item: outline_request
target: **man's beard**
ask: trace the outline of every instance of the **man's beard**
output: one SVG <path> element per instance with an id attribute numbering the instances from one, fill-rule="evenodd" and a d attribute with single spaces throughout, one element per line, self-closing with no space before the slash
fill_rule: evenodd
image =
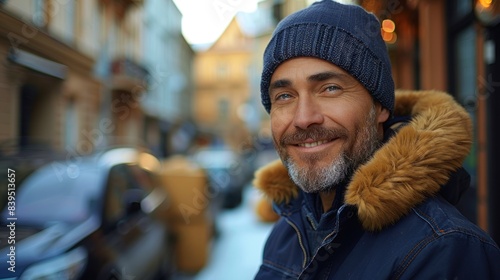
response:
<path id="1" fill-rule="evenodd" d="M 309 138 L 316 139 L 332 139 L 338 137 L 347 137 L 347 132 L 340 130 L 330 130 L 320 127 L 315 127 L 310 129 L 299 131 L 291 135 L 283 137 L 277 149 L 279 154 L 288 170 L 289 175 L 296 185 L 300 187 L 303 191 L 308 193 L 327 192 L 334 190 L 338 184 L 350 178 L 356 169 L 361 165 L 368 161 L 376 150 L 380 147 L 381 143 L 378 136 L 378 130 L 375 123 L 376 113 L 375 105 L 373 106 L 362 127 L 357 128 L 356 138 L 352 151 L 348 152 L 346 147 L 343 148 L 338 156 L 331 164 L 322 167 L 314 166 L 314 163 L 319 159 L 309 158 L 308 167 L 304 168 L 300 168 L 286 152 L 283 148 L 290 139 L 305 139 Z"/>

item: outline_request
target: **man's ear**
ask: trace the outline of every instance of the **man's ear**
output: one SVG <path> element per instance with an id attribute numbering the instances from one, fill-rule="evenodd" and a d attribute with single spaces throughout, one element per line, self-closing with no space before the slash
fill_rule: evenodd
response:
<path id="1" fill-rule="evenodd" d="M 389 110 L 379 104 L 377 104 L 377 116 L 378 114 L 377 121 L 380 125 L 381 124 L 388 120 L 390 114 Z"/>

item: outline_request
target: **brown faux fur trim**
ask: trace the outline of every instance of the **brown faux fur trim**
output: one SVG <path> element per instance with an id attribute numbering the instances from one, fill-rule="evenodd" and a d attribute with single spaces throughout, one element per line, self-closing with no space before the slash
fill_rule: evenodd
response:
<path id="1" fill-rule="evenodd" d="M 447 93 L 436 91 L 397 91 L 394 115 L 412 115 L 412 122 L 400 129 L 398 133 L 374 154 L 373 158 L 357 170 L 347 188 L 345 196 L 345 202 L 357 208 L 360 221 L 365 229 L 371 231 L 376 231 L 397 221 L 413 207 L 422 202 L 425 198 L 433 195 L 439 191 L 440 187 L 448 181 L 450 173 L 458 169 L 469 152 L 472 141 L 472 124 L 468 113 Z M 296 197 L 298 193 L 298 189 L 290 179 L 286 169 L 279 159 L 257 170 L 253 184 L 268 197 L 278 203 L 287 202 Z"/>
<path id="2" fill-rule="evenodd" d="M 287 170 L 280 160 L 278 159 L 266 165 L 255 172 L 255 178 L 252 184 L 262 191 L 264 195 L 272 200 L 277 203 L 287 203 L 298 195 L 299 190 L 290 178 L 289 178 Z"/>

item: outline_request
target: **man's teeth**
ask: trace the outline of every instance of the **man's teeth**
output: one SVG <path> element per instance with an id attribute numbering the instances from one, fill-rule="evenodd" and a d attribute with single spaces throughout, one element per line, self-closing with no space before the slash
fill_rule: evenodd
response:
<path id="1" fill-rule="evenodd" d="M 303 143 L 299 144 L 300 147 L 304 147 L 309 148 L 317 146 L 328 142 L 327 140 L 321 140 L 323 141 L 318 141 L 310 143 Z"/>

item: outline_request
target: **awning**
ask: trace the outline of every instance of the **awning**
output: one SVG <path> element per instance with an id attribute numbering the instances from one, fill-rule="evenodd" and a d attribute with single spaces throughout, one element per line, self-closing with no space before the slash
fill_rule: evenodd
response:
<path id="1" fill-rule="evenodd" d="M 50 76 L 60 79 L 66 79 L 68 70 L 66 65 L 60 64 L 50 60 L 41 57 L 22 50 L 16 49 L 11 49 L 8 56 L 9 61 L 10 61 L 28 68 Z"/>

